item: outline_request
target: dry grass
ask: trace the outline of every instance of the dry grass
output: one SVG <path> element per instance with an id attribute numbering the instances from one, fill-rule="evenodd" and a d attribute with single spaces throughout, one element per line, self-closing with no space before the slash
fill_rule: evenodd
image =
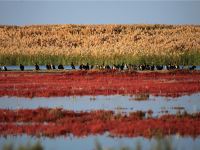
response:
<path id="1" fill-rule="evenodd" d="M 77 57 L 86 58 L 89 56 L 95 59 L 117 59 L 122 56 L 126 59 L 127 55 L 131 59 L 138 56 L 157 56 L 157 57 L 169 55 L 173 56 L 175 59 L 191 51 L 195 51 L 200 52 L 200 25 L 35 25 L 33 26 L 0 26 L 0 56 L 8 55 L 19 56 L 17 55 L 32 56 L 42 55 L 49 56 L 54 56 Z"/>

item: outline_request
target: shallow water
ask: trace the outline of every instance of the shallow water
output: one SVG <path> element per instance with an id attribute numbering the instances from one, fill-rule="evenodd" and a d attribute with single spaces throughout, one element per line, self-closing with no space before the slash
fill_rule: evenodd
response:
<path id="1" fill-rule="evenodd" d="M 20 70 L 19 66 L 6 66 L 8 70 Z M 24 66 L 25 68 L 23 69 L 28 70 L 34 70 L 35 68 L 35 66 Z M 42 70 L 46 70 L 46 66 L 44 65 L 40 65 L 40 69 Z M 64 69 L 68 70 L 72 69 L 71 66 L 64 66 Z M 192 66 L 180 66 L 181 69 L 189 69 L 187 68 Z M 194 70 L 200 70 L 200 66 L 196 66 L 196 69 Z M 76 69 L 79 69 L 79 66 L 75 66 Z M 166 66 L 164 66 L 164 70 L 166 70 Z M 58 68 L 57 64 L 55 67 Z M 2 67 L 1 65 L 0 67 Z"/>
<path id="2" fill-rule="evenodd" d="M 0 97 L 0 108 L 13 109 L 19 109 L 23 108 L 34 109 L 40 107 L 45 107 L 52 108 L 59 107 L 65 109 L 76 111 L 88 111 L 101 109 L 104 110 L 112 110 L 118 113 L 127 113 L 133 111 L 141 110 L 144 111 L 153 110 L 153 117 L 159 116 L 167 112 L 171 114 L 175 114 L 179 111 L 186 111 L 190 113 L 200 112 L 200 93 L 197 94 L 195 94 L 188 96 L 184 96 L 176 98 L 169 98 L 157 96 L 156 97 L 151 95 L 149 97 L 147 100 L 137 101 L 134 96 L 123 96 L 119 95 L 107 96 L 98 96 L 94 97 L 88 96 L 64 97 L 37 98 L 29 99 L 31 98 L 8 97 Z"/>
<path id="3" fill-rule="evenodd" d="M 0 97 L 0 109 L 35 109 L 39 107 L 44 107 L 53 108 L 58 107 L 69 110 L 78 111 L 105 110 L 112 110 L 117 113 L 127 113 L 140 110 L 140 111 L 144 111 L 153 110 L 153 116 L 156 117 L 167 113 L 174 114 L 185 111 L 189 113 L 193 113 L 200 112 L 200 93 L 195 93 L 197 94 L 188 95 L 175 98 L 149 95 L 141 96 L 143 97 L 131 96 L 116 95 L 108 96 L 82 96 L 60 97 L 51 97 L 47 98 L 43 97 L 36 97 L 31 99 L 23 97 Z M 6 143 L 16 143 L 16 145 L 27 144 L 27 142 L 34 143 L 39 140 L 46 149 L 51 150 L 60 149 L 58 150 L 67 149 L 74 149 L 78 150 L 81 149 L 94 150 L 95 142 L 98 141 L 104 148 L 108 148 L 124 146 L 128 146 L 132 148 L 136 146 L 138 142 L 142 145 L 142 149 L 149 149 L 156 144 L 156 138 L 148 139 L 141 137 L 130 138 L 124 137 L 118 138 L 120 137 L 111 138 L 106 134 L 104 135 L 92 135 L 85 137 L 79 138 L 71 136 L 50 138 L 41 138 L 31 137 L 26 135 L 20 136 L 16 136 L 0 137 L 0 147 Z M 178 150 L 189 150 L 187 149 L 195 150 L 199 149 L 200 145 L 200 137 L 194 139 L 191 137 L 182 137 L 178 136 L 171 136 L 169 137 L 172 142 L 173 146 Z M 16 66 L 12 66 L 7 69 L 20 69 Z M 65 66 L 65 69 L 70 69 L 70 66 Z M 34 66 L 30 66 L 30 70 L 34 69 Z M 46 69 L 44 65 L 41 69 Z M 144 99 L 138 101 L 137 99 Z"/>
<path id="4" fill-rule="evenodd" d="M 48 138 L 44 137 L 38 138 L 24 135 L 22 136 L 7 136 L 7 138 L 3 137 L 0 137 L 0 141 L 1 149 L 3 145 L 7 143 L 11 143 L 18 147 L 21 144 L 25 145 L 28 143 L 33 144 L 39 141 L 46 150 L 64 150 L 68 149 L 83 150 L 94 150 L 96 146 L 94 144 L 98 142 L 101 145 L 103 149 L 107 149 L 112 148 L 119 149 L 119 147 L 129 147 L 133 149 L 134 149 L 139 142 L 140 146 L 141 144 L 142 150 L 149 150 L 153 147 L 157 145 L 157 141 L 156 138 L 146 139 L 148 138 L 138 137 L 133 138 L 123 137 L 117 137 L 113 138 L 108 136 L 106 134 L 104 135 L 96 135 L 79 138 L 71 136 L 64 137 Z M 177 135 L 173 135 L 175 136 L 169 136 L 165 137 L 163 141 L 160 143 L 162 144 L 167 141 L 171 141 L 172 147 L 177 149 L 175 150 L 198 150 L 200 146 L 200 137 L 198 137 L 194 139 L 190 137 L 181 137 Z"/>
<path id="5" fill-rule="evenodd" d="M 20 67 L 18 66 L 6 66 L 8 70 L 20 70 Z M 24 66 L 24 70 L 34 70 L 35 68 L 35 66 Z M 39 66 L 40 68 L 40 70 L 46 70 L 46 66 L 44 65 Z M 64 66 L 64 69 L 70 70 L 71 68 L 71 66 Z M 76 69 L 79 69 L 79 66 L 75 66 Z M 56 66 L 54 67 L 58 68 L 58 66 Z"/>

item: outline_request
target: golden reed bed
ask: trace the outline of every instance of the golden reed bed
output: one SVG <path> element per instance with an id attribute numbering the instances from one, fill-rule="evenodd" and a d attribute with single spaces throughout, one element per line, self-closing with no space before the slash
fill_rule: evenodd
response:
<path id="1" fill-rule="evenodd" d="M 9 64 L 16 64 L 16 62 L 22 63 L 24 62 L 26 57 L 36 56 L 40 55 L 40 59 L 35 58 L 31 61 L 37 61 L 43 63 L 43 59 L 49 59 L 49 61 L 69 63 L 67 60 L 54 60 L 59 58 L 55 56 L 65 56 L 72 61 L 79 63 L 91 58 L 93 58 L 94 64 L 98 59 L 105 61 L 111 59 L 115 62 L 115 60 L 126 61 L 129 59 L 136 59 L 140 56 L 154 56 L 159 58 L 161 56 L 171 56 L 168 58 L 174 59 L 178 62 L 180 62 L 184 54 L 189 54 L 191 51 L 200 52 L 200 25 L 74 25 L 68 24 L 66 25 L 45 25 L 23 26 L 0 26 L 0 59 L 9 59 L 9 56 L 17 56 L 8 61 Z M 21 58 L 22 54 L 25 58 Z M 3 60 L 0 64 L 4 64 Z M 200 60 L 196 62 L 200 62 Z"/>

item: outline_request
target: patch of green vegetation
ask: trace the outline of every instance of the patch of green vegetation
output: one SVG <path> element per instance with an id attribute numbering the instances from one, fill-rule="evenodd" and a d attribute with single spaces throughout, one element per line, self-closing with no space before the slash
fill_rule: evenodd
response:
<path id="1" fill-rule="evenodd" d="M 33 55 L 29 55 L 11 54 L 13 55 L 4 54 L 0 55 L 0 65 L 19 65 L 20 63 L 26 65 L 33 65 L 37 62 L 39 65 L 52 64 L 57 64 L 70 65 L 72 61 L 75 65 L 80 65 L 81 63 L 85 64 L 87 63 L 95 65 L 96 64 L 110 64 L 108 65 L 116 64 L 120 64 L 124 63 L 129 64 L 146 64 L 153 65 L 151 64 L 158 65 L 176 64 L 179 65 L 200 65 L 200 52 L 195 50 L 191 50 L 189 51 L 178 54 L 174 55 L 176 54 L 160 55 L 161 56 L 155 55 L 127 55 L 129 54 L 121 55 L 106 56 L 102 55 L 97 57 L 89 55 L 73 55 L 69 56 L 61 55 L 49 55 L 41 54 Z"/>

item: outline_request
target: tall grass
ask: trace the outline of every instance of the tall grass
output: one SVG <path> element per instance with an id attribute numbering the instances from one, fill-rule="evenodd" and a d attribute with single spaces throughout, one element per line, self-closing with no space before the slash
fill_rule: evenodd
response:
<path id="1" fill-rule="evenodd" d="M 124 63 L 129 64 L 135 64 L 164 65 L 168 64 L 187 65 L 200 65 L 200 52 L 195 50 L 191 51 L 182 53 L 178 55 L 168 54 L 170 55 L 133 55 L 135 56 L 127 55 L 123 55 L 103 56 L 99 56 L 99 57 L 88 55 L 81 55 L 83 56 L 77 55 L 66 56 L 64 55 L 55 55 L 41 54 L 33 55 L 15 54 L 9 55 L 11 54 L 4 54 L 0 55 L 0 65 L 17 65 L 21 64 L 28 65 L 33 65 L 37 63 L 41 65 L 50 64 L 59 64 L 70 65 L 72 61 L 75 65 L 80 65 L 81 63 L 85 64 L 87 63 L 95 65 L 97 64 L 101 65 L 102 64 L 110 64 L 108 65 L 116 64 L 120 64 Z"/>
<path id="2" fill-rule="evenodd" d="M 73 25 L 70 24 L 66 25 L 48 25 L 26 26 L 0 26 L 0 63 L 7 65 L 17 65 L 19 62 L 27 65 L 36 62 L 43 64 L 50 62 L 57 64 L 58 63 L 68 64 L 73 61 L 77 64 L 88 62 L 92 64 L 99 63 L 117 64 L 118 63 L 144 63 L 165 64 L 169 63 L 190 64 L 200 64 L 200 55 L 199 57 L 200 49 L 200 25 Z"/>

